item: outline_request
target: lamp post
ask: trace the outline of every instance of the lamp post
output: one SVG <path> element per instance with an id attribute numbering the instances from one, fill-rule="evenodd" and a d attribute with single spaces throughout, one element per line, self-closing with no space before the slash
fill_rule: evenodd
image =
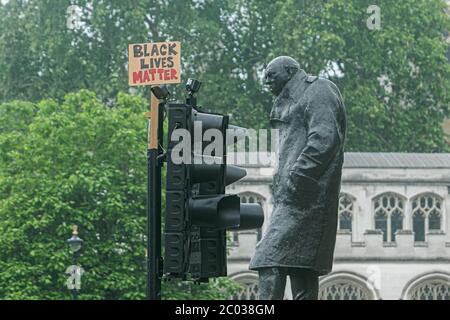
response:
<path id="1" fill-rule="evenodd" d="M 78 226 L 74 225 L 73 227 L 72 236 L 71 238 L 67 240 L 67 242 L 69 246 L 72 253 L 73 265 L 72 272 L 74 272 L 75 279 L 75 284 L 72 288 L 72 293 L 74 301 L 75 300 L 77 300 L 77 291 L 79 288 L 79 276 L 81 276 L 81 271 L 79 267 L 78 268 L 77 260 L 83 241 L 82 239 L 78 237 Z"/>

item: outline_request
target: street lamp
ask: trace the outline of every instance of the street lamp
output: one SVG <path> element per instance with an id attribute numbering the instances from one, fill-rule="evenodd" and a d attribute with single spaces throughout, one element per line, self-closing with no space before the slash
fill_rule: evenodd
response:
<path id="1" fill-rule="evenodd" d="M 76 225 L 73 226 L 72 237 L 66 241 L 69 244 L 71 252 L 74 253 L 75 253 L 81 249 L 83 241 L 82 239 L 78 237 L 78 226 Z"/>
<path id="2" fill-rule="evenodd" d="M 72 270 L 71 268 L 73 275 L 73 280 L 75 281 L 75 285 L 71 286 L 72 292 L 74 301 L 75 300 L 77 300 L 77 291 L 79 288 L 79 278 L 81 275 L 81 269 L 78 265 L 77 260 L 83 241 L 82 239 L 78 237 L 78 227 L 79 226 L 75 225 L 73 227 L 72 236 L 71 238 L 67 240 L 67 242 L 72 253 L 73 263 Z"/>

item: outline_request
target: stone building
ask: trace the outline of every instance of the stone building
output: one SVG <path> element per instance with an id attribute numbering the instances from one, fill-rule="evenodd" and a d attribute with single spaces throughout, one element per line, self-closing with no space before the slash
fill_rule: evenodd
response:
<path id="1" fill-rule="evenodd" d="M 342 299 L 450 299 L 450 154 L 376 153 L 346 153 L 343 174 L 339 210 L 339 222 L 333 271 L 320 279 L 320 298 L 337 300 Z M 227 190 L 240 195 L 243 202 L 256 202 L 261 204 L 265 213 L 265 223 L 261 230 L 233 233 L 228 255 L 228 273 L 230 277 L 245 285 L 245 289 L 233 298 L 244 299 L 255 299 L 257 290 L 257 273 L 248 270 L 248 264 L 253 254 L 257 242 L 261 237 L 268 222 L 273 204 L 270 188 L 272 181 L 273 165 L 246 165 L 248 176 Z M 286 289 L 286 299 L 290 299 L 290 290 Z"/>

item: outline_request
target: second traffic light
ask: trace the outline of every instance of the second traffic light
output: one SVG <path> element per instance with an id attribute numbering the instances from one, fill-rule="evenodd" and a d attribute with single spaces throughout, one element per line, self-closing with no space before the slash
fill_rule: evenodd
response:
<path id="1" fill-rule="evenodd" d="M 226 150 L 227 142 L 235 143 L 243 134 L 244 129 L 228 125 L 228 116 L 199 111 L 196 107 L 192 91 L 186 103 L 168 103 L 168 136 L 166 190 L 165 247 L 164 273 L 169 277 L 186 278 L 189 273 L 192 279 L 203 280 L 210 277 L 226 276 L 226 229 L 235 230 L 261 228 L 264 218 L 263 209 L 257 204 L 241 204 L 238 195 L 225 194 L 225 187 L 245 177 L 246 171 L 242 168 L 226 164 Z"/>

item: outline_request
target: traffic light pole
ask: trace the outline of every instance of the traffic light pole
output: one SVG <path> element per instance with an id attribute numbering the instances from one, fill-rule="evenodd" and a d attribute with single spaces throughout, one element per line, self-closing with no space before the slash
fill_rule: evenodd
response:
<path id="1" fill-rule="evenodd" d="M 162 116 L 162 105 L 151 91 L 151 97 L 148 132 L 147 165 L 148 172 L 147 195 L 148 198 L 147 211 L 147 300 L 161 300 L 161 295 L 162 258 L 161 255 L 161 163 L 158 159 L 163 131 Z"/>

